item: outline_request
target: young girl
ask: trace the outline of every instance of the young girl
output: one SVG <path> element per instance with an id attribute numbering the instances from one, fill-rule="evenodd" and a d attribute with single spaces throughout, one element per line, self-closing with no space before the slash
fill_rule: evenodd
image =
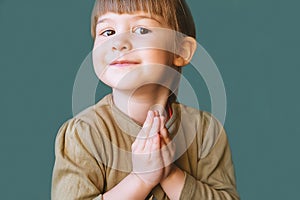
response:
<path id="1" fill-rule="evenodd" d="M 92 14 L 92 35 L 94 39 L 93 58 L 94 69 L 99 79 L 111 87 L 112 92 L 97 103 L 68 121 L 61 128 L 57 136 L 55 149 L 56 159 L 53 171 L 52 192 L 52 199 L 56 200 L 79 199 L 103 199 L 107 200 L 120 199 L 201 199 L 205 200 L 228 199 L 239 199 L 236 189 L 234 173 L 230 150 L 224 129 L 220 123 L 209 114 L 183 105 L 176 102 L 176 89 L 179 81 L 178 77 L 182 67 L 190 62 L 196 47 L 194 23 L 189 9 L 184 0 L 97 0 Z"/>

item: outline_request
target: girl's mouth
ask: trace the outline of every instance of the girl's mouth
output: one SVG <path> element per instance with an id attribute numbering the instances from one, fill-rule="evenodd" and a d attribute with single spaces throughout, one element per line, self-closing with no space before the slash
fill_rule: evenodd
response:
<path id="1" fill-rule="evenodd" d="M 111 65 L 109 66 L 122 67 L 126 67 L 128 66 L 140 64 L 141 63 L 137 61 L 123 60 L 116 60 L 118 61 L 114 61 L 108 65 Z"/>

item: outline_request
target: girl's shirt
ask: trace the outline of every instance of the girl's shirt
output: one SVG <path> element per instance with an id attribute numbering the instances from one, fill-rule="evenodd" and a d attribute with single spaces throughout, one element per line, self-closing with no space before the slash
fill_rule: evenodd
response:
<path id="1" fill-rule="evenodd" d="M 55 145 L 55 152 L 56 158 L 53 172 L 52 189 L 52 200 L 83 199 L 101 199 L 101 195 L 112 188 L 130 173 L 132 168 L 131 161 L 131 146 L 142 127 L 136 123 L 126 115 L 119 110 L 113 103 L 111 95 L 108 95 L 95 105 L 90 107 L 65 123 L 60 129 L 57 136 Z M 171 104 L 172 114 L 166 125 L 176 146 L 175 164 L 185 172 L 185 182 L 180 199 L 204 199 L 208 200 L 225 199 L 239 199 L 236 187 L 233 163 L 232 162 L 230 149 L 225 132 L 221 124 L 207 112 L 200 111 L 175 102 Z M 168 199 L 160 185 L 157 185 L 148 196 L 153 199 L 162 200 Z"/>

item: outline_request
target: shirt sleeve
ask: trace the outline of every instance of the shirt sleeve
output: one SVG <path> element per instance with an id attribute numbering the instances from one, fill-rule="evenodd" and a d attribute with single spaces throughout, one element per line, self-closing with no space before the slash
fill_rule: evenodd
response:
<path id="1" fill-rule="evenodd" d="M 182 190 L 180 200 L 191 199 L 216 200 L 238 200 L 239 196 L 237 192 L 236 187 L 235 177 L 233 164 L 231 156 L 231 153 L 226 134 L 222 126 L 218 123 L 217 128 L 213 128 L 213 130 L 207 130 L 206 133 L 205 138 L 201 141 L 205 141 L 206 148 L 201 151 L 206 152 L 203 158 L 203 155 L 199 156 L 197 164 L 197 177 L 193 176 L 185 172 L 185 182 Z M 211 142 L 206 137 L 212 137 Z"/>
<path id="2" fill-rule="evenodd" d="M 87 141 L 91 133 L 90 127 L 86 124 L 76 119 L 72 119 L 64 124 L 60 129 L 56 138 L 55 147 L 55 162 L 53 171 L 51 197 L 52 200 L 71 200 L 78 199 L 87 200 L 93 199 L 101 200 L 102 198 L 101 193 L 103 189 L 103 182 L 105 175 L 104 168 L 97 160 L 91 149 L 91 144 Z"/>

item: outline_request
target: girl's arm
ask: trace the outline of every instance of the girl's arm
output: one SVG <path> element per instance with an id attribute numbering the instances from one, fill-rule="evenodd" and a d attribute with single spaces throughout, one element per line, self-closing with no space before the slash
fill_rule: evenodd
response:
<path id="1" fill-rule="evenodd" d="M 105 172 L 105 166 L 99 164 L 89 149 L 92 148 L 83 139 L 84 137 L 80 133 L 84 132 L 85 134 L 89 134 L 89 126 L 80 120 L 72 119 L 64 124 L 59 131 L 56 139 L 55 150 L 56 159 L 53 171 L 51 198 L 53 200 L 67 200 L 76 199 L 89 200 L 93 199 L 98 200 L 109 199 L 111 200 L 116 199 L 120 199 L 120 195 L 122 195 L 122 199 L 126 200 L 137 199 L 145 199 L 153 187 L 146 184 L 135 174 L 131 173 L 120 182 L 113 188 L 103 195 L 102 191 L 100 190 L 104 188 Z"/>
<path id="2" fill-rule="evenodd" d="M 88 143 L 86 139 L 91 133 L 89 125 L 77 119 L 72 119 L 63 125 L 58 134 L 56 139 L 55 150 L 56 158 L 53 173 L 51 197 L 54 200 L 82 199 L 89 200 L 93 199 L 98 200 L 107 199 L 111 200 L 116 199 L 120 199 L 120 194 L 123 200 L 130 199 L 145 199 L 155 185 L 156 186 L 162 178 L 163 174 L 163 162 L 159 152 L 160 137 L 157 133 L 160 125 L 159 120 L 150 119 L 155 122 L 149 122 L 140 133 L 137 138 L 132 147 L 133 155 L 133 172 L 128 175 L 115 186 L 105 193 L 102 193 L 105 187 L 106 172 L 105 166 L 99 163 L 92 152 L 93 147 L 93 143 Z M 155 136 L 149 137 L 149 132 L 156 132 Z M 154 118 L 152 114 L 150 118 Z M 156 131 L 152 129 L 157 129 Z"/>
<path id="3" fill-rule="evenodd" d="M 112 189 L 103 194 L 103 200 L 117 200 L 121 199 L 128 200 L 136 200 L 134 199 L 140 200 L 145 199 L 152 189 L 153 187 L 146 184 L 136 175 L 136 174 L 132 173 L 126 177 Z"/>
<path id="4" fill-rule="evenodd" d="M 53 170 L 52 180 L 51 199 L 54 200 L 84 199 L 82 200 L 93 199 L 100 199 L 102 198 L 100 189 L 104 187 L 103 182 L 105 175 L 105 171 L 104 166 L 100 165 L 87 147 L 88 145 L 82 139 L 81 132 L 84 132 L 88 134 L 89 126 L 77 119 L 72 119 L 65 123 L 60 129 L 56 138 L 55 145 L 55 157 L 56 155 L 55 164 Z"/>
<path id="5" fill-rule="evenodd" d="M 178 168 L 175 163 L 172 171 L 169 176 L 160 183 L 163 189 L 171 200 L 180 199 L 184 200 L 187 199 L 201 199 L 214 200 L 218 199 L 223 200 L 228 200 L 239 199 L 239 197 L 236 188 L 235 177 L 231 154 L 226 134 L 223 127 L 219 127 L 213 131 L 218 131 L 218 136 L 214 140 L 209 151 L 205 153 L 207 155 L 199 154 L 197 165 L 191 167 L 196 170 L 196 174 L 192 175 Z M 198 146 L 197 150 L 202 148 L 199 148 L 200 141 L 196 142 Z M 206 133 L 205 137 L 210 137 L 209 133 Z M 210 121 L 214 123 L 214 120 Z"/>

